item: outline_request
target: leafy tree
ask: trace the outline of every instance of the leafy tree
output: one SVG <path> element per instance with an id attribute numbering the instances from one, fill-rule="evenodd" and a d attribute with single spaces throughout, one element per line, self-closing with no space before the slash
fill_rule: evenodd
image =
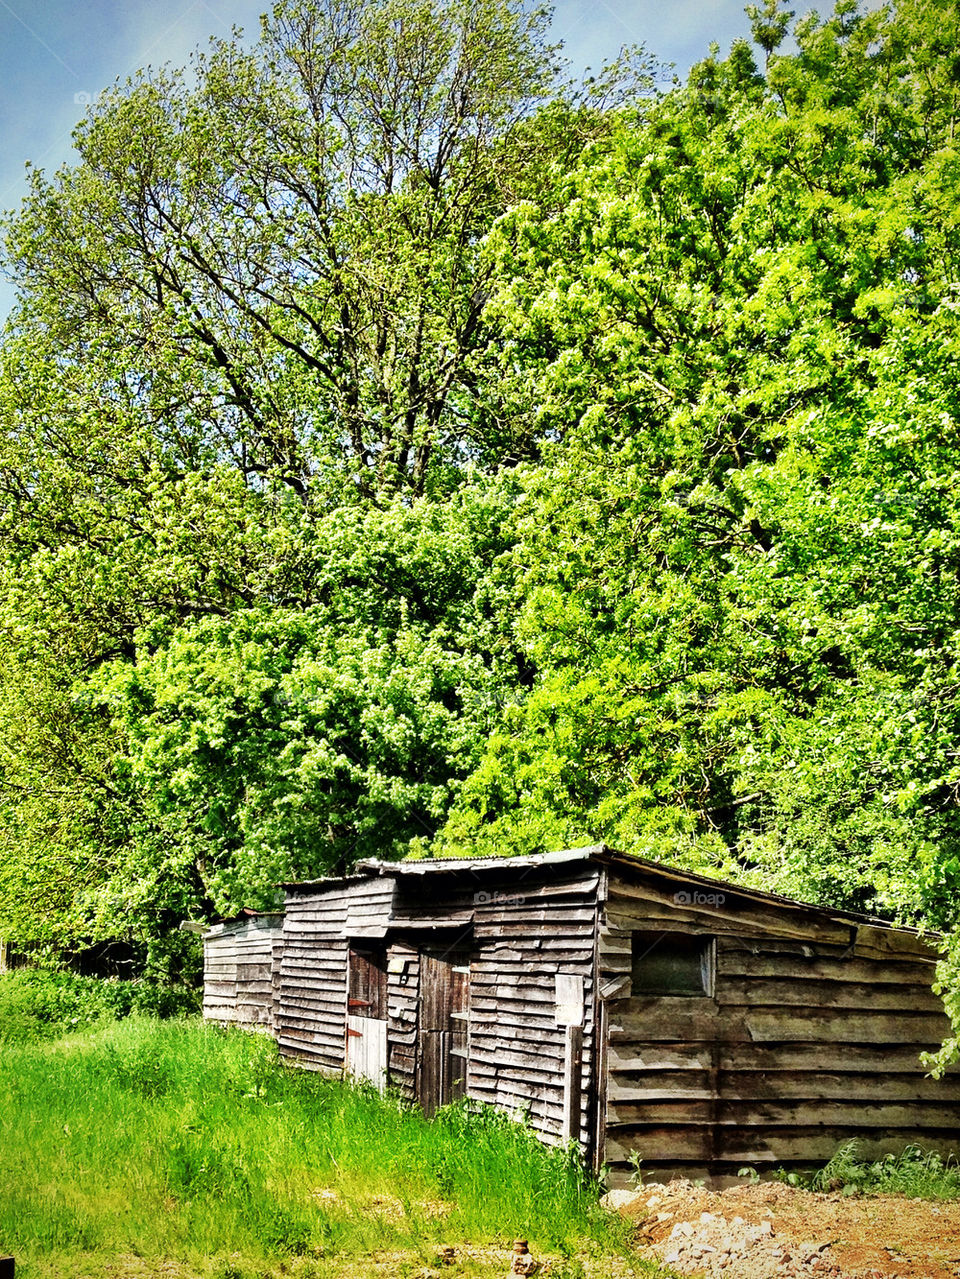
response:
<path id="1" fill-rule="evenodd" d="M 956 231 L 946 78 L 917 72 L 931 60 L 902 40 L 909 28 L 935 48 L 937 16 L 914 7 L 863 15 L 844 2 L 830 20 L 796 24 L 796 54 L 771 53 L 766 85 L 743 46 L 694 68 L 688 85 L 624 119 L 571 173 L 564 210 L 521 204 L 501 221 L 491 239 L 510 282 L 490 304 L 503 325 L 503 380 L 527 387 L 541 433 L 555 441 L 546 466 L 529 473 L 517 560 L 525 575 L 518 634 L 538 672 L 531 694 L 510 708 L 441 834 L 440 848 L 517 851 L 594 838 L 808 897 L 953 927 L 958 834 L 954 761 L 957 586 L 945 567 L 956 553 Z M 929 86 L 939 81 L 940 127 L 929 126 Z M 881 69 L 892 99 L 875 95 Z"/>
<path id="2" fill-rule="evenodd" d="M 135 709 L 147 695 L 163 706 L 212 673 L 245 626 L 282 636 L 302 614 L 316 662 L 335 668 L 337 644 L 355 676 L 354 723 L 341 729 L 339 751 L 364 717 L 362 698 L 402 684 L 398 634 L 449 667 L 433 687 L 439 713 L 501 678 L 499 648 L 462 616 L 478 584 L 474 557 L 500 547 L 476 504 L 452 504 L 445 519 L 403 508 L 412 496 L 449 494 L 445 467 L 473 464 L 462 360 L 477 331 L 490 267 L 480 260 L 479 239 L 539 144 L 525 122 L 553 81 L 554 53 L 544 42 L 546 17 L 509 0 L 439 0 L 420 3 L 332 0 L 278 6 L 249 53 L 238 40 L 216 43 L 187 73 L 145 73 L 105 94 L 76 135 L 81 162 L 49 179 L 35 172 L 30 198 L 8 226 L 8 263 L 20 282 L 21 304 L 5 334 L 0 379 L 0 623 L 9 659 L 0 674 L 0 720 L 9 728 L 3 774 L 5 921 L 25 936 L 167 928 L 185 913 L 263 890 L 266 870 L 246 877 L 228 863 L 243 852 L 239 811 L 231 809 L 211 855 L 210 814 L 197 804 L 161 802 L 178 791 L 144 761 L 176 757 L 174 728 L 159 709 L 150 722 L 167 747 L 143 742 Z M 316 872 L 348 855 L 354 835 L 332 849 L 326 832 L 308 864 Z M 235 731 L 236 759 L 266 743 L 255 715 Z M 352 829 L 346 790 L 328 804 L 330 827 Z M 452 784 L 469 746 L 452 746 L 446 783 L 422 761 L 433 786 Z M 391 761 L 380 757 L 382 812 L 390 807 Z M 391 849 L 425 831 L 413 818 L 392 840 Z M 217 771 L 196 761 L 194 798 Z M 394 616 L 401 597 L 408 601 L 409 624 Z M 241 787 L 223 799 L 242 807 Z M 415 550 L 430 542 L 431 564 Z"/>
<path id="3" fill-rule="evenodd" d="M 133 654 L 101 655 L 89 670 L 56 659 L 25 618 L 26 646 L 11 649 L 0 690 L 4 735 L 0 905 L 5 927 L 21 938 L 74 939 L 133 933 L 151 944 L 155 963 L 179 921 L 272 902 L 278 880 L 342 870 L 360 855 L 396 856 L 429 843 L 519 674 L 504 617 L 512 602 L 511 583 L 496 567 L 512 540 L 513 482 L 508 477 L 440 504 L 342 510 L 303 521 L 298 540 L 285 543 L 309 568 L 309 594 L 216 610 L 187 621 L 157 607 L 133 636 Z M 177 558 L 164 550 L 151 570 L 176 569 Z"/>
<path id="4" fill-rule="evenodd" d="M 9 229 L 9 257 L 25 297 L 17 322 L 67 367 L 94 362 L 98 411 L 113 415 L 136 411 L 142 426 L 192 460 L 227 457 L 250 485 L 269 477 L 306 499 L 338 503 L 351 488 L 372 499 L 402 489 L 418 494 L 440 480 L 440 458 L 455 461 L 468 444 L 454 397 L 464 353 L 476 338 L 488 275 L 477 254 L 478 240 L 509 190 L 511 163 L 503 141 L 545 95 L 555 71 L 542 11 L 526 12 L 516 0 L 291 0 L 264 22 L 262 42 L 249 53 L 236 41 L 218 43 L 196 58 L 192 73 L 145 73 L 103 95 L 74 138 L 82 162 L 49 180 L 36 171 L 30 195 Z"/>

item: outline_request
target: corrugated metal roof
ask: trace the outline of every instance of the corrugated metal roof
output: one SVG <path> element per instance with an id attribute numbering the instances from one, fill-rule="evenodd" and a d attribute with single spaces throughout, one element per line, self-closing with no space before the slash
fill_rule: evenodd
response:
<path id="1" fill-rule="evenodd" d="M 437 870 L 460 870 L 469 872 L 497 867 L 508 866 L 512 869 L 535 868 L 539 866 L 589 860 L 606 852 L 606 846 L 601 844 L 577 849 L 555 851 L 551 853 L 512 857 L 489 856 L 482 858 L 413 859 L 398 862 L 370 859 L 358 863 L 356 868 L 374 874 L 401 874 L 408 875 L 425 874 Z"/>
<path id="2" fill-rule="evenodd" d="M 883 929 L 919 935 L 920 930 L 896 925 L 878 917 L 798 900 L 619 852 L 602 843 L 581 848 L 514 857 L 491 856 L 479 858 L 414 859 L 396 862 L 374 859 L 359 862 L 354 873 L 347 877 L 329 877 L 317 880 L 287 883 L 281 886 L 297 890 L 355 881 L 372 876 L 408 877 L 446 872 L 484 873 L 495 869 L 517 871 L 547 866 L 591 861 L 604 865 L 614 865 L 626 871 L 640 871 L 671 882 L 702 886 L 709 890 L 722 889 L 748 900 L 835 921 L 864 924 Z M 935 941 L 941 934 L 928 931 L 925 936 Z"/>

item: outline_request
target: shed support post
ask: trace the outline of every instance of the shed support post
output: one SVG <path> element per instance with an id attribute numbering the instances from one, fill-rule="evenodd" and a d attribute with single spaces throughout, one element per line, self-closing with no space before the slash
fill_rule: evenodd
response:
<path id="1" fill-rule="evenodd" d="M 562 1138 L 564 1142 L 575 1141 L 579 1143 L 580 1131 L 582 1058 L 582 1025 L 566 1025 L 565 1045 L 563 1119 Z"/>

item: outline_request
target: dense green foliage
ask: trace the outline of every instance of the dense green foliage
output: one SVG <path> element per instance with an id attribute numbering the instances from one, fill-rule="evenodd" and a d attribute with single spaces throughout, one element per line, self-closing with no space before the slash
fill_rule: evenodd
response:
<path id="1" fill-rule="evenodd" d="M 708 53 L 683 84 L 653 94 L 650 61 L 640 50 L 583 90 L 556 88 L 543 19 L 510 0 L 307 0 L 279 7 L 255 50 L 217 44 L 188 78 L 144 75 L 105 96 L 78 131 L 79 165 L 35 186 L 8 230 L 8 257 L 23 289 L 3 345 L 0 381 L 0 929 L 49 941 L 135 932 L 159 955 L 179 919 L 268 903 L 277 880 L 346 868 L 357 856 L 528 851 L 595 840 L 800 896 L 954 931 L 960 882 L 960 450 L 959 16 L 948 0 L 909 0 L 868 11 L 851 1 L 795 21 L 777 0 L 749 8 L 761 65 L 746 42 Z M 960 1019 L 960 950 L 944 971 L 948 1004 Z"/>
<path id="2" fill-rule="evenodd" d="M 174 1274 L 227 1274 L 215 1267 L 230 1262 L 234 1279 L 280 1273 L 343 1274 L 356 1259 L 384 1249 L 405 1250 L 420 1268 L 435 1262 L 440 1245 L 498 1241 L 507 1249 L 517 1233 L 531 1239 L 531 1248 L 569 1253 L 588 1247 L 616 1248 L 618 1232 L 567 1151 L 542 1147 L 524 1125 L 500 1114 L 447 1108 L 430 1120 L 373 1091 L 281 1065 L 271 1040 L 244 1032 L 227 1033 L 193 1021 L 132 1020 L 50 1044 L 4 1045 L 0 1065 L 0 1232 L 23 1278 L 113 1272 L 132 1255 Z M 501 1252 L 494 1273 L 504 1270 Z"/>
<path id="3" fill-rule="evenodd" d="M 0 1044 L 6 1045 L 53 1039 L 71 1032 L 85 1030 L 136 1014 L 168 1017 L 199 1012 L 199 992 L 192 988 L 171 986 L 142 979 L 127 980 L 86 977 L 71 973 L 32 968 L 18 970 L 0 976 Z"/>

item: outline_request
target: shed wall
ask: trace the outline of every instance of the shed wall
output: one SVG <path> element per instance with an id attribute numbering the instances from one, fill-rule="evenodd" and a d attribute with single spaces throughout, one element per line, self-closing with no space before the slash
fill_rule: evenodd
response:
<path id="1" fill-rule="evenodd" d="M 345 1059 L 349 933 L 360 939 L 382 939 L 393 893 L 392 881 L 360 877 L 328 884 L 299 886 L 288 892 L 283 933 L 283 952 L 280 968 L 276 1034 L 281 1054 L 294 1057 L 310 1068 L 336 1072 L 343 1069 Z"/>
<path id="2" fill-rule="evenodd" d="M 481 888 L 476 909 L 474 947 L 470 978 L 468 1095 L 499 1107 L 527 1114 L 529 1123 L 543 1140 L 553 1144 L 563 1140 L 565 1028 L 556 1021 L 556 973 L 582 977 L 584 985 L 583 1053 L 579 1081 L 579 1138 L 585 1149 L 592 1150 L 596 1028 L 594 973 L 600 873 L 595 864 L 541 868 L 514 881 L 503 872 L 496 891 Z"/>
<path id="3" fill-rule="evenodd" d="M 698 909 L 678 902 L 667 886 L 626 880 L 611 872 L 608 903 L 599 943 L 600 982 L 612 994 L 604 1009 L 606 1035 L 605 1157 L 620 1179 L 628 1173 L 631 1154 L 640 1158 L 644 1169 L 715 1175 L 734 1174 L 740 1166 L 810 1165 L 827 1161 L 843 1141 L 857 1136 L 869 1157 L 916 1142 L 927 1148 L 957 1149 L 960 1124 L 960 1078 L 926 1079 L 918 1054 L 936 1047 L 950 1029 L 939 998 L 932 993 L 935 956 L 921 940 L 907 933 L 809 918 L 803 910 L 759 906 L 724 890 L 722 902 Z M 716 983 L 713 997 L 633 997 L 630 993 L 631 932 L 655 928 L 716 936 Z"/>
<path id="4" fill-rule="evenodd" d="M 527 1116 L 532 1127 L 548 1143 L 563 1139 L 565 1029 L 556 1022 L 556 972 L 580 976 L 584 985 L 584 1046 L 579 1081 L 580 1140 L 589 1147 L 593 1136 L 595 1008 L 593 983 L 600 871 L 593 864 L 551 866 L 517 873 L 505 862 L 492 873 L 465 871 L 409 873 L 393 878 L 360 878 L 339 883 L 295 886 L 288 892 L 276 1031 L 281 1051 L 314 1068 L 340 1072 L 344 1066 L 346 1027 L 346 972 L 349 942 L 359 927 L 382 939 L 387 948 L 388 1082 L 414 1101 L 421 1072 L 420 1011 L 421 955 L 448 952 L 469 957 L 466 1095 Z"/>
<path id="5" fill-rule="evenodd" d="M 274 1030 L 274 981 L 282 934 L 280 921 L 275 918 L 252 918 L 215 926 L 204 936 L 204 990 L 203 1015 L 208 1020 Z"/>

